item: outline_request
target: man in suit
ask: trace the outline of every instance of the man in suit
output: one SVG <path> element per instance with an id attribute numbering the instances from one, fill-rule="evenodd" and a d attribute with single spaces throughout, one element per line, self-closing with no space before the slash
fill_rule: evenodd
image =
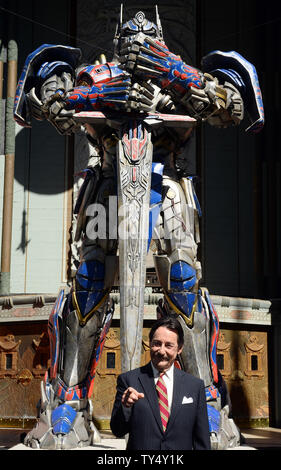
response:
<path id="1" fill-rule="evenodd" d="M 176 318 L 164 317 L 155 322 L 149 334 L 151 362 L 143 367 L 121 374 L 118 378 L 116 396 L 111 418 L 111 430 L 115 436 L 120 437 L 129 434 L 127 450 L 210 450 L 210 438 L 204 385 L 203 381 L 175 367 L 174 362 L 182 350 L 183 342 L 183 329 Z"/>

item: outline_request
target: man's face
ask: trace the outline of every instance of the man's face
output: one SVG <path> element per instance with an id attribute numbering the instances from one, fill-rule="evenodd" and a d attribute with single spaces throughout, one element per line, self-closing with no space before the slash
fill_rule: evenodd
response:
<path id="1" fill-rule="evenodd" d="M 178 345 L 178 337 L 176 333 L 161 325 L 155 332 L 153 337 L 150 343 L 150 351 L 151 359 L 152 363 L 156 369 L 160 372 L 164 372 L 170 368 L 174 362 L 178 354 L 180 354 L 182 350 Z"/>

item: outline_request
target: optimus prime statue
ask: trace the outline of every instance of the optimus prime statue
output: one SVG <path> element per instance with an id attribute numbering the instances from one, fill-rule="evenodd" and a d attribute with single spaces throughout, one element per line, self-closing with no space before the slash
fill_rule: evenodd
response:
<path id="1" fill-rule="evenodd" d="M 202 71 L 185 63 L 165 46 L 157 6 L 155 24 L 146 19 L 143 12 L 138 12 L 133 19 L 123 23 L 122 6 L 114 40 L 113 61 L 81 65 L 81 49 L 66 46 L 44 44 L 28 56 L 18 84 L 14 111 L 15 119 L 20 125 L 30 127 L 32 118 L 50 121 L 62 135 L 84 129 L 90 143 L 99 151 L 100 165 L 85 169 L 85 178 L 76 203 L 77 223 L 75 240 L 82 240 L 79 265 L 70 292 L 61 291 L 49 319 L 51 366 L 42 385 L 38 425 L 24 438 L 27 446 L 46 449 L 65 449 L 91 445 L 99 440 L 99 435 L 93 423 L 91 397 L 96 368 L 114 311 L 113 303 L 109 295 L 118 267 L 119 256 L 121 350 L 123 371 L 140 366 L 146 254 L 152 239 L 156 248 L 154 255 L 155 268 L 164 293 L 164 300 L 159 302 L 158 315 L 176 315 L 184 328 L 185 344 L 179 362 L 180 367 L 204 380 L 205 385 L 212 449 L 224 449 L 239 445 L 239 431 L 229 415 L 229 405 L 216 360 L 216 347 L 219 330 L 219 321 L 207 290 L 199 287 L 201 275 L 200 263 L 197 259 L 197 247 L 199 240 L 198 218 L 200 209 L 193 185 L 193 178 L 178 164 L 186 155 L 191 133 L 197 122 L 204 121 L 218 127 L 238 125 L 247 111 L 251 123 L 247 131 L 256 132 L 262 128 L 264 120 L 262 99 L 255 67 L 236 52 L 213 51 L 202 59 Z M 100 236 L 99 227 L 108 217 L 113 200 L 118 202 L 114 209 L 118 214 L 119 238 L 110 235 L 111 226 L 106 225 L 106 236 Z M 96 217 L 98 204 L 105 209 L 105 217 Z"/>

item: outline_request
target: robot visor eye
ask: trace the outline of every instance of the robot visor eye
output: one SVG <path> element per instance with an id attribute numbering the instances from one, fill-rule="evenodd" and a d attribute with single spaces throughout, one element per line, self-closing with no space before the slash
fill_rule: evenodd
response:
<path id="1" fill-rule="evenodd" d="M 155 37 L 156 39 L 157 35 L 157 31 L 154 29 L 149 29 L 151 30 L 146 30 L 145 33 L 145 35 L 152 36 L 150 37 Z"/>
<path id="2" fill-rule="evenodd" d="M 125 28 L 122 32 L 122 38 L 127 38 L 131 36 L 134 36 L 140 32 L 138 30 L 134 30 L 129 28 Z"/>

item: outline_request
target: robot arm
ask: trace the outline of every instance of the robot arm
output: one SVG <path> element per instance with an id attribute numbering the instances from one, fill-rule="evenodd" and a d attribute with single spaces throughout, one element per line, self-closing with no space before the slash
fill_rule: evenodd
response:
<path id="1" fill-rule="evenodd" d="M 89 65 L 80 70 L 77 77 L 77 85 L 89 88 L 87 100 L 84 104 L 85 108 L 82 110 L 93 110 L 104 109 L 132 111 L 150 111 L 153 99 L 153 88 L 145 82 L 141 84 L 137 83 L 132 84 L 130 74 L 123 70 L 113 63 L 105 63 L 97 66 Z M 67 98 L 68 100 L 67 109 L 71 109 L 75 106 L 76 97 L 68 94 Z M 75 88 L 74 94 L 78 91 Z M 81 90 L 84 94 L 86 90 Z"/>
<path id="2" fill-rule="evenodd" d="M 244 108 L 253 108 L 252 104 L 253 98 L 247 99 L 247 93 L 251 94 L 252 90 L 258 83 L 256 74 L 252 73 L 251 77 L 247 71 L 247 67 L 252 71 L 253 67 L 250 63 L 236 53 L 231 65 L 232 70 L 214 70 L 217 57 L 210 54 L 212 61 L 204 58 L 203 63 L 205 73 L 184 63 L 180 57 L 170 52 L 166 45 L 161 41 L 147 37 L 143 33 L 139 33 L 131 43 L 127 43 L 120 53 L 121 66 L 138 78 L 145 80 L 152 79 L 160 86 L 163 94 L 170 95 L 174 103 L 183 105 L 193 117 L 207 121 L 212 125 L 219 127 L 227 127 L 231 125 L 238 125 L 244 117 Z M 239 62 L 235 57 L 240 56 L 239 72 L 235 72 L 235 65 Z M 255 83 L 251 82 L 251 78 L 255 79 Z M 262 102 L 258 104 L 262 107 Z"/>
<path id="3" fill-rule="evenodd" d="M 77 86 L 74 86 L 74 75 L 67 63 L 57 62 L 47 62 L 41 65 L 36 77 L 37 79 L 36 86 L 26 95 L 31 111 L 31 115 L 40 120 L 47 119 L 55 126 L 59 133 L 63 134 L 73 132 L 77 127 L 72 119 L 72 115 L 77 112 L 104 109 L 119 110 L 123 108 L 128 99 L 130 84 L 130 79 L 126 73 L 113 67 L 105 65 L 107 73 L 100 75 L 96 73 L 100 67 L 98 66 L 91 66 L 83 67 L 78 74 L 76 82 Z"/>
<path id="4" fill-rule="evenodd" d="M 46 44 L 41 46 L 28 56 L 17 87 L 14 109 L 15 120 L 22 126 L 31 127 L 31 118 L 50 121 L 60 134 L 68 134 L 77 130 L 77 125 L 72 118 L 72 114 L 82 111 L 104 110 L 115 111 L 145 111 L 150 110 L 153 97 L 153 90 L 145 83 L 132 86 L 129 74 L 112 63 L 82 66 L 77 70 L 78 62 L 80 58 L 80 50 L 64 46 L 55 46 Z"/>

